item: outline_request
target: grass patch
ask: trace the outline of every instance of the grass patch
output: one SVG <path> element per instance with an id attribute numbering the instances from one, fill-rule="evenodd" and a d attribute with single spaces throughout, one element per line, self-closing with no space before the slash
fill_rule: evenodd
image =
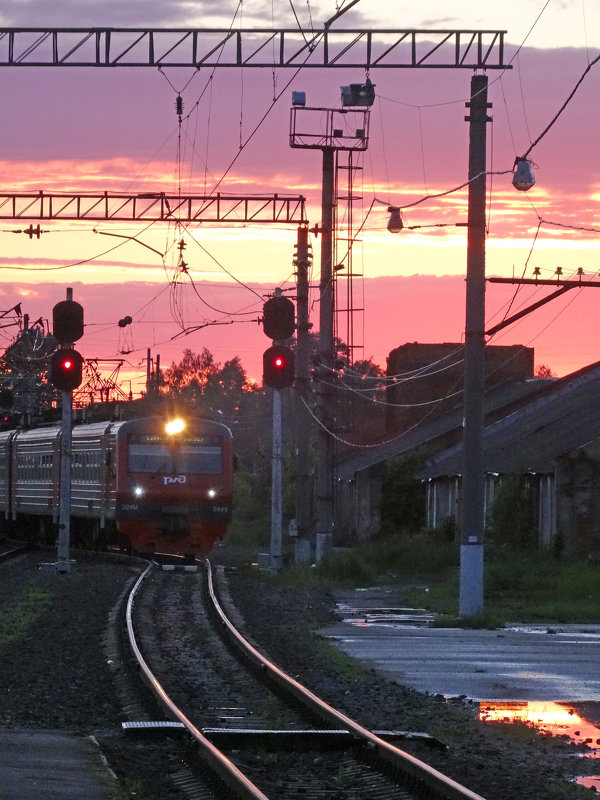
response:
<path id="1" fill-rule="evenodd" d="M 409 607 L 423 608 L 439 615 L 438 624 L 480 627 L 498 627 L 510 621 L 560 623 L 600 623 L 600 567 L 590 564 L 584 559 L 558 559 L 551 556 L 507 548 L 498 549 L 490 545 L 485 551 L 484 614 L 468 620 L 458 618 L 459 551 L 456 545 L 432 533 L 410 537 L 394 536 L 373 538 L 352 548 L 334 549 L 318 564 L 303 568 L 291 566 L 283 572 L 284 579 L 295 585 L 330 587 L 385 585 L 398 587 L 400 602 Z"/>
<path id="2" fill-rule="evenodd" d="M 565 623 L 571 622 L 582 623 L 598 622 L 600 614 L 600 569 L 583 559 L 555 559 L 548 556 L 518 553 L 504 554 L 500 557 L 490 557 L 486 572 L 486 604 L 501 614 L 505 619 Z"/>
<path id="3" fill-rule="evenodd" d="M 10 645 L 24 637 L 33 623 L 46 611 L 51 601 L 51 593 L 39 586 L 30 586 L 22 591 L 20 596 L 11 602 L 0 611 L 0 649 Z"/>

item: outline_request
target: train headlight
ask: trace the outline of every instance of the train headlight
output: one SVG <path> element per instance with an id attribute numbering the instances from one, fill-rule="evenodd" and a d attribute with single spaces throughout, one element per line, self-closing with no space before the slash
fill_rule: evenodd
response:
<path id="1" fill-rule="evenodd" d="M 140 497 L 144 494 L 144 490 L 142 487 L 138 486 L 137 485 L 134 489 L 134 494 L 136 497 Z"/>
<path id="2" fill-rule="evenodd" d="M 181 433 L 185 428 L 185 422 L 180 418 L 176 418 L 166 423 L 165 430 L 168 435 L 175 435 Z"/>
<path id="3" fill-rule="evenodd" d="M 208 497 L 212 499 L 216 497 L 217 495 L 217 491 L 214 489 L 209 489 L 208 492 Z"/>

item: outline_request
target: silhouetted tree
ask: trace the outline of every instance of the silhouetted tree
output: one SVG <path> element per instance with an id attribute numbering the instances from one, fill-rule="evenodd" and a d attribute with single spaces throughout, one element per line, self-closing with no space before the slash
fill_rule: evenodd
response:
<path id="1" fill-rule="evenodd" d="M 535 371 L 533 375 L 537 378 L 542 378 L 557 377 L 551 368 L 551 367 L 545 364 L 539 364 Z"/>
<path id="2" fill-rule="evenodd" d="M 244 524 L 251 522 L 264 521 L 269 509 L 270 470 L 271 460 L 270 398 L 264 390 L 249 380 L 237 355 L 222 365 L 216 361 L 210 351 L 205 348 L 198 354 L 186 348 L 179 363 L 174 363 L 164 371 L 161 393 L 168 401 L 180 407 L 194 410 L 206 417 L 214 419 L 228 426 L 232 430 L 237 464 L 235 498 L 236 518 L 244 520 Z"/>

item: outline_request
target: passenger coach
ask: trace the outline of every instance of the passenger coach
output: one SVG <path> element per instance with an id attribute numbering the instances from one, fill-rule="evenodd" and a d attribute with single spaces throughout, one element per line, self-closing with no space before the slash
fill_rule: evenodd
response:
<path id="1" fill-rule="evenodd" d="M 231 433 L 227 427 L 214 421 L 196 418 L 169 420 L 154 418 L 76 425 L 72 432 L 71 483 L 71 528 L 75 542 L 85 540 L 88 545 L 111 541 L 139 553 L 162 551 L 185 554 L 207 553 L 224 534 L 231 516 L 233 485 L 233 446 Z M 17 536 L 20 525 L 34 531 L 47 541 L 58 520 L 61 447 L 60 425 L 30 430 L 0 432 L 0 512 Z"/>

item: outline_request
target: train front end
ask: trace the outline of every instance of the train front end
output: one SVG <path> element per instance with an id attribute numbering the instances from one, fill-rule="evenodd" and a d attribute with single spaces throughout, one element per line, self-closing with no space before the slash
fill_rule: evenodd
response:
<path id="1" fill-rule="evenodd" d="M 144 554 L 162 552 L 188 556 L 206 554 L 225 533 L 231 516 L 233 484 L 233 448 L 231 432 L 226 426 L 210 420 L 178 417 L 169 419 L 155 418 L 125 422 L 119 428 L 116 444 L 116 523 L 120 538 L 126 540 L 133 551 Z"/>

